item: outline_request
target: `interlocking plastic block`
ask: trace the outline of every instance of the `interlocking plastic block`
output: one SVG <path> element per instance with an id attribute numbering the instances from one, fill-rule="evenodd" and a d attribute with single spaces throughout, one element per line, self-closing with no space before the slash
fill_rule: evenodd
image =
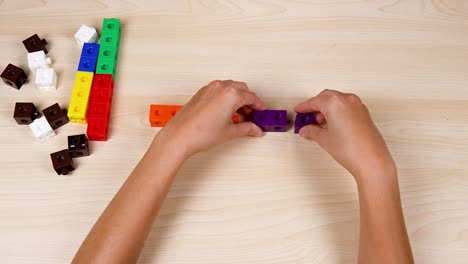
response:
<path id="1" fill-rule="evenodd" d="M 57 75 L 54 70 L 55 69 L 49 68 L 39 68 L 41 69 L 37 69 L 35 83 L 38 89 L 47 91 L 56 90 L 57 80 Z"/>
<path id="2" fill-rule="evenodd" d="M 67 115 L 71 123 L 85 124 L 87 123 L 86 119 L 86 115 L 88 107 L 88 101 L 73 100 L 69 105 L 69 106 Z"/>
<path id="3" fill-rule="evenodd" d="M 110 114 L 110 105 L 107 101 L 107 103 L 101 103 L 91 102 L 88 108 L 87 117 L 87 118 L 91 119 L 98 118 L 102 119 L 109 120 Z"/>
<path id="4" fill-rule="evenodd" d="M 20 68 L 12 64 L 8 64 L 7 66 L 0 76 L 4 82 L 6 84 L 14 88 L 19 90 L 22 86 L 24 84 L 27 82 L 28 78 L 24 71 Z"/>
<path id="5" fill-rule="evenodd" d="M 314 113 L 297 113 L 295 121 L 295 128 L 294 133 L 299 133 L 300 129 L 305 126 L 313 124 L 317 124 L 316 119 L 316 114 Z"/>
<path id="6" fill-rule="evenodd" d="M 85 25 L 81 25 L 78 31 L 77 31 L 74 36 L 76 44 L 82 45 L 86 43 L 93 43 L 97 42 L 98 38 L 97 30 L 93 27 Z"/>
<path id="7" fill-rule="evenodd" d="M 113 89 L 114 84 L 112 75 L 110 74 L 95 74 L 92 85 L 92 90 L 97 89 Z"/>
<path id="8" fill-rule="evenodd" d="M 58 104 L 59 103 L 56 103 L 47 108 L 43 110 L 42 111 L 45 117 L 51 126 L 54 130 L 68 123 L 69 119 L 65 113 L 64 114 L 65 110 L 62 110 Z"/>
<path id="9" fill-rule="evenodd" d="M 46 56 L 45 52 L 42 50 L 30 53 L 27 54 L 28 65 L 32 73 L 35 73 L 37 69 L 42 68 L 48 68 L 49 66 L 52 62 L 50 58 L 51 57 Z"/>
<path id="10" fill-rule="evenodd" d="M 112 101 L 112 89 L 94 89 L 94 86 L 91 91 L 91 93 L 89 99 L 90 104 L 96 104 L 94 103 L 102 104 L 106 104 L 110 105 Z"/>
<path id="11" fill-rule="evenodd" d="M 288 115 L 287 110 L 267 110 L 259 111 L 253 110 L 253 122 L 258 126 L 265 132 L 285 132 L 289 129 L 290 121 Z"/>
<path id="12" fill-rule="evenodd" d="M 25 47 L 29 53 L 38 51 L 42 50 L 47 54 L 48 52 L 45 46 L 48 44 L 46 40 L 44 39 L 40 39 L 40 37 L 36 34 L 34 34 L 34 35 L 24 40 L 23 43 Z"/>
<path id="13" fill-rule="evenodd" d="M 55 136 L 55 132 L 54 131 L 48 122 L 45 117 L 41 117 L 34 120 L 29 126 L 33 133 L 35 137 L 39 139 L 42 144 L 44 142 Z"/>
<path id="14" fill-rule="evenodd" d="M 96 69 L 97 59 L 98 58 L 88 57 L 81 57 L 80 60 L 78 68 L 78 72 L 79 71 L 91 72 L 94 73 Z"/>
<path id="15" fill-rule="evenodd" d="M 95 73 L 82 71 L 77 71 L 76 75 L 75 76 L 74 89 L 77 87 L 81 88 L 85 88 L 89 90 L 91 89 L 91 86 L 93 82 L 94 74 Z"/>
<path id="16" fill-rule="evenodd" d="M 99 59 L 104 60 L 112 60 L 117 61 L 118 53 L 118 47 L 113 47 L 105 45 L 102 45 L 99 51 Z"/>
<path id="17" fill-rule="evenodd" d="M 56 171 L 58 175 L 66 175 L 71 172 L 75 170 L 75 166 L 71 157 L 70 153 L 68 149 L 65 149 L 51 154 L 50 155 L 55 172 Z"/>
<path id="18" fill-rule="evenodd" d="M 89 144 L 88 139 L 85 134 L 78 134 L 80 135 L 76 135 L 68 136 L 68 150 L 72 158 L 82 157 L 84 156 L 88 156 L 90 155 Z"/>
<path id="19" fill-rule="evenodd" d="M 181 110 L 183 106 L 175 105 L 150 105 L 149 121 L 151 126 L 154 127 L 163 127 L 175 116 L 177 112 Z"/>
<path id="20" fill-rule="evenodd" d="M 15 106 L 14 114 L 14 118 L 19 125 L 28 125 L 32 123 L 40 115 L 34 104 L 29 102 L 17 102 Z"/>
<path id="21" fill-rule="evenodd" d="M 78 68 L 78 71 L 92 72 L 94 73 L 95 71 L 99 53 L 100 46 L 99 44 L 91 43 L 84 43 L 83 47 Z"/>
<path id="22" fill-rule="evenodd" d="M 108 46 L 116 48 L 118 48 L 120 44 L 120 32 L 116 31 L 103 31 L 101 36 L 100 43 L 100 44 L 104 46 Z"/>
<path id="23" fill-rule="evenodd" d="M 108 135 L 108 120 L 107 120 L 103 118 L 88 118 L 88 125 L 86 133 L 90 141 L 107 141 Z"/>
<path id="24" fill-rule="evenodd" d="M 96 68 L 96 73 L 99 74 L 111 74 L 115 79 L 116 67 L 116 60 L 114 59 L 109 59 L 109 60 L 98 58 L 98 60 Z"/>
<path id="25" fill-rule="evenodd" d="M 99 54 L 100 46 L 100 44 L 92 43 L 85 43 L 83 46 L 81 54 L 81 57 L 90 57 L 97 58 Z"/>
<path id="26" fill-rule="evenodd" d="M 105 32 L 114 31 L 121 32 L 121 26 L 120 19 L 114 18 L 104 18 L 103 20 L 102 31 Z"/>

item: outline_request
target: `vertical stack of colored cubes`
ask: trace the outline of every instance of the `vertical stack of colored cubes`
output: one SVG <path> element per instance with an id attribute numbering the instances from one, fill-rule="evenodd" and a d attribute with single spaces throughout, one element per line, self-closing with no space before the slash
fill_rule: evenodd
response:
<path id="1" fill-rule="evenodd" d="M 100 44 L 90 43 L 84 43 L 74 85 L 69 107 L 68 116 L 71 122 L 77 123 L 88 124 L 87 133 L 89 140 L 100 141 L 106 141 L 108 132 L 109 121 L 114 83 L 117 65 L 118 53 L 120 44 L 121 26 L 119 19 L 111 18 L 105 18 L 103 21 Z"/>
<path id="2" fill-rule="evenodd" d="M 99 55 L 97 60 L 96 73 L 92 86 L 88 109 L 87 119 L 88 123 L 87 133 L 89 140 L 100 141 L 106 141 L 108 136 L 108 131 L 114 83 L 116 72 L 120 42 L 121 28 L 120 20 L 113 18 L 107 18 L 103 20 L 102 31 L 100 41 L 100 46 Z"/>
<path id="3" fill-rule="evenodd" d="M 76 123 L 86 124 L 86 117 L 88 105 L 89 97 L 91 91 L 91 87 L 94 76 L 97 60 L 99 52 L 99 44 L 91 43 L 84 43 L 79 64 L 74 83 L 72 94 L 69 105 L 68 116 L 71 122 Z"/>

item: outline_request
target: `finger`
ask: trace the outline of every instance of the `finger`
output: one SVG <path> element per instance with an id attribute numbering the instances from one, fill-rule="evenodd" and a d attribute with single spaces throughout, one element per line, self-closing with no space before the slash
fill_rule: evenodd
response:
<path id="1" fill-rule="evenodd" d="M 257 97 L 255 93 L 249 91 L 245 91 L 239 90 L 239 105 L 237 105 L 237 108 L 240 108 L 244 106 L 248 106 L 256 110 L 262 110 L 266 109 L 266 107 L 259 97 Z"/>
<path id="2" fill-rule="evenodd" d="M 235 138 L 239 137 L 248 136 L 257 137 L 263 135 L 262 131 L 258 126 L 251 122 L 242 122 L 240 123 L 231 125 L 230 128 L 230 134 L 231 138 Z"/>
<path id="3" fill-rule="evenodd" d="M 249 116 L 253 110 L 250 106 L 243 106 L 236 111 L 236 112 L 240 114 L 241 115 L 245 116 Z"/>
<path id="4" fill-rule="evenodd" d="M 324 144 L 326 137 L 326 129 L 316 125 L 309 125 L 302 127 L 299 132 L 299 135 L 304 138 L 313 140 L 322 145 Z"/>
<path id="5" fill-rule="evenodd" d="M 240 90 L 247 91 L 249 90 L 247 84 L 244 82 L 235 81 L 231 80 L 227 80 L 223 81 L 223 83 L 228 86 L 233 87 Z"/>
<path id="6" fill-rule="evenodd" d="M 316 118 L 316 122 L 320 125 L 324 125 L 326 122 L 326 120 L 323 114 L 321 113 L 317 113 L 315 117 Z"/>
<path id="7" fill-rule="evenodd" d="M 316 96 L 304 101 L 300 103 L 294 107 L 294 111 L 300 113 L 317 112 L 321 112 L 323 105 L 327 102 L 329 97 L 325 96 Z"/>
<path id="8" fill-rule="evenodd" d="M 320 92 L 317 96 L 323 96 L 336 95 L 343 94 L 339 91 L 330 89 L 324 89 L 324 90 Z"/>

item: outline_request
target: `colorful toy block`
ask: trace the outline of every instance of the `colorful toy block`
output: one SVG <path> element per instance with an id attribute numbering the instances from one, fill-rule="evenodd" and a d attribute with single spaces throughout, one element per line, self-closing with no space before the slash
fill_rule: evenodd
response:
<path id="1" fill-rule="evenodd" d="M 113 18 L 104 18 L 102 27 L 102 31 L 114 31 L 121 32 L 121 24 L 119 19 Z"/>
<path id="2" fill-rule="evenodd" d="M 86 116 L 91 88 L 93 82 L 94 74 L 91 72 L 86 72 L 78 71 L 75 77 L 75 81 L 69 105 L 68 113 L 68 117 L 72 123 L 86 124 Z"/>
<path id="3" fill-rule="evenodd" d="M 0 76 L 4 83 L 18 90 L 22 87 L 22 85 L 26 83 L 28 79 L 27 75 L 25 74 L 24 70 L 12 64 L 8 64 L 7 66 Z"/>
<path id="4" fill-rule="evenodd" d="M 118 48 L 120 44 L 120 31 L 115 31 L 103 30 L 103 31 L 101 35 L 101 39 L 100 41 L 101 45 L 106 46 L 114 47 Z"/>
<path id="5" fill-rule="evenodd" d="M 88 124 L 87 131 L 86 133 L 89 139 L 89 140 L 96 141 L 107 141 L 108 135 L 108 120 L 107 120 L 103 118 L 88 118 Z"/>
<path id="6" fill-rule="evenodd" d="M 29 53 L 38 51 L 43 50 L 46 55 L 48 52 L 48 51 L 45 46 L 48 44 L 46 40 L 44 39 L 40 39 L 38 35 L 36 34 L 35 34 L 30 37 L 24 40 L 23 43 L 28 52 Z"/>
<path id="7" fill-rule="evenodd" d="M 42 111 L 45 117 L 51 126 L 54 130 L 68 123 L 69 122 L 69 118 L 67 116 L 64 112 L 66 110 L 62 110 L 58 104 L 59 103 L 56 103 L 47 108 Z"/>
<path id="8" fill-rule="evenodd" d="M 32 73 L 35 73 L 37 69 L 44 68 L 48 68 L 49 66 L 52 62 L 50 58 L 51 57 L 46 56 L 45 52 L 42 50 L 30 53 L 27 54 L 28 66 Z"/>
<path id="9" fill-rule="evenodd" d="M 90 98 L 89 97 L 90 104 L 96 104 L 94 103 L 101 104 L 108 104 L 110 107 L 110 105 L 112 101 L 112 94 L 113 90 L 111 89 L 98 89 L 100 88 L 94 89 L 94 87 L 91 91 Z"/>
<path id="10" fill-rule="evenodd" d="M 78 68 L 78 71 L 90 72 L 94 73 L 96 68 L 97 60 L 99 53 L 100 46 L 99 44 L 91 43 L 84 43 L 83 47 Z"/>
<path id="11" fill-rule="evenodd" d="M 316 113 L 297 113 L 295 121 L 295 128 L 294 133 L 299 133 L 300 129 L 305 126 L 313 124 L 317 124 L 316 117 Z"/>
<path id="12" fill-rule="evenodd" d="M 285 132 L 289 129 L 290 121 L 288 115 L 287 110 L 269 110 L 257 111 L 255 110 L 252 112 L 253 116 L 253 122 L 258 126 L 265 132 Z"/>
<path id="13" fill-rule="evenodd" d="M 114 77 L 115 77 L 116 69 L 116 60 L 114 59 L 105 60 L 107 59 L 101 59 L 99 56 L 96 68 L 96 73 L 99 74 L 110 74 Z"/>
<path id="14" fill-rule="evenodd" d="M 13 116 L 16 121 L 19 125 L 28 125 L 32 123 L 40 115 L 34 104 L 29 102 L 19 102 L 15 104 L 14 116 Z"/>
<path id="15" fill-rule="evenodd" d="M 41 143 L 45 142 L 51 138 L 55 136 L 55 133 L 45 117 L 44 116 L 34 120 L 29 126 L 33 133 L 36 138 L 38 138 Z"/>
<path id="16" fill-rule="evenodd" d="M 58 175 L 66 175 L 71 172 L 75 170 L 75 166 L 71 157 L 70 153 L 68 149 L 65 149 L 51 154 L 50 155 L 55 172 L 56 171 Z"/>
<path id="17" fill-rule="evenodd" d="M 151 126 L 154 127 L 163 127 L 175 116 L 177 112 L 181 110 L 183 106 L 175 105 L 150 105 L 149 121 Z"/>
<path id="18" fill-rule="evenodd" d="M 55 69 L 49 68 L 39 68 L 41 69 L 37 69 L 36 74 L 35 83 L 38 89 L 47 91 L 56 90 L 57 82 L 57 75 L 54 70 Z"/>
<path id="19" fill-rule="evenodd" d="M 90 119 L 97 118 L 107 120 L 109 120 L 110 114 L 110 106 L 109 102 L 100 103 L 92 102 L 89 107 L 87 117 Z"/>
<path id="20" fill-rule="evenodd" d="M 113 80 L 112 75 L 106 74 L 95 74 L 92 85 L 92 89 L 113 89 L 114 84 Z"/>
<path id="21" fill-rule="evenodd" d="M 76 135 L 68 136 L 68 150 L 72 158 L 82 157 L 84 156 L 88 156 L 90 155 L 89 144 L 88 139 L 85 134 L 78 134 L 80 135 Z"/>
<path id="22" fill-rule="evenodd" d="M 86 43 L 96 43 L 98 39 L 98 35 L 96 29 L 93 27 L 85 25 L 81 25 L 78 31 L 74 34 L 75 42 L 79 45 L 83 45 Z"/>

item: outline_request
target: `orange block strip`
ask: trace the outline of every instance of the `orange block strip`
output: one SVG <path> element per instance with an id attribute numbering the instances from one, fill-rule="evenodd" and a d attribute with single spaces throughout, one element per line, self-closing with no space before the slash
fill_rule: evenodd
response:
<path id="1" fill-rule="evenodd" d="M 163 127 L 175 116 L 177 112 L 181 110 L 183 106 L 175 105 L 150 105 L 149 121 L 151 127 Z M 232 122 L 235 123 L 240 123 L 241 121 L 241 117 L 239 114 L 235 113 L 232 117 Z"/>
<path id="2" fill-rule="evenodd" d="M 163 127 L 175 116 L 177 112 L 181 110 L 183 106 L 175 105 L 150 105 L 149 121 L 151 126 L 154 127 Z"/>

